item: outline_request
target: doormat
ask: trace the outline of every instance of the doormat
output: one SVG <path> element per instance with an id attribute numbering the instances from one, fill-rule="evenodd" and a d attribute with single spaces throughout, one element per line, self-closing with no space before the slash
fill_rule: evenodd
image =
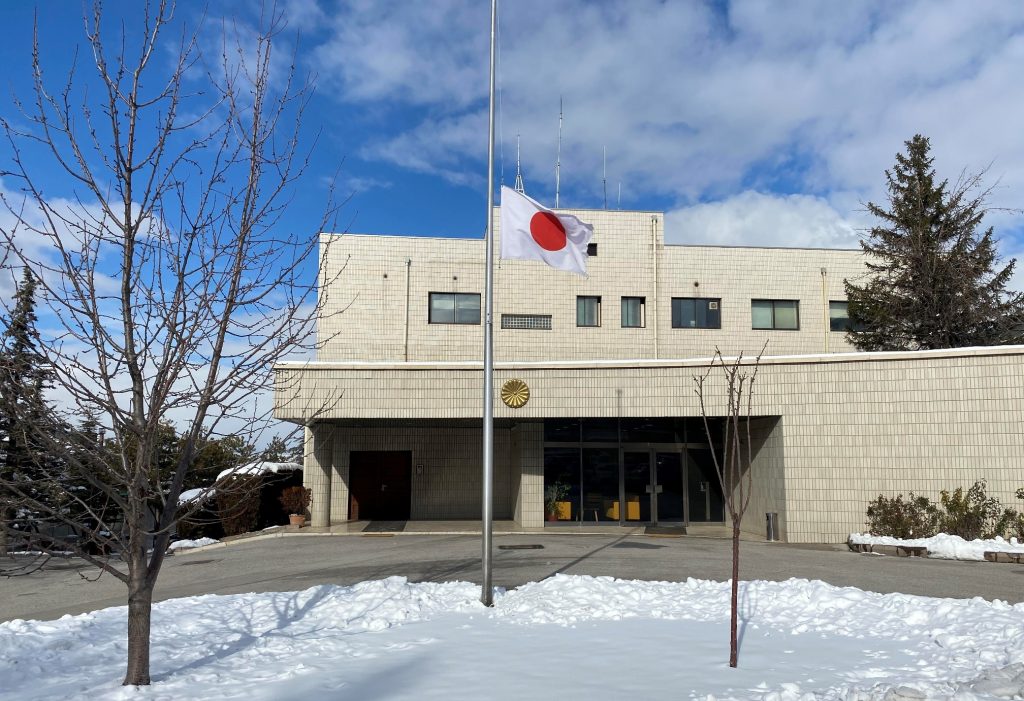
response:
<path id="1" fill-rule="evenodd" d="M 542 549 L 545 547 L 540 544 L 518 544 L 514 545 L 499 545 L 498 548 L 500 550 L 523 550 Z"/>
<path id="2" fill-rule="evenodd" d="M 644 531 L 645 535 L 663 536 L 672 537 L 680 537 L 686 535 L 686 528 L 682 526 L 677 526 L 673 527 L 667 526 L 647 526 Z"/>
<path id="3" fill-rule="evenodd" d="M 379 521 L 370 521 L 362 530 L 363 533 L 394 533 L 404 531 L 407 521 L 387 521 L 381 520 Z"/>

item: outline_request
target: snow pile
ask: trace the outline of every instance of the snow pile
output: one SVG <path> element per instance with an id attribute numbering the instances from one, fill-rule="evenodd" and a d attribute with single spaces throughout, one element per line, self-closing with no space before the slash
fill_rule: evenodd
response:
<path id="1" fill-rule="evenodd" d="M 228 476 L 253 476 L 271 473 L 276 474 L 283 472 L 301 471 L 304 467 L 300 464 L 295 462 L 271 462 L 263 461 L 261 462 L 255 462 L 225 470 L 219 473 L 215 481 L 218 482 L 222 479 Z"/>
<path id="2" fill-rule="evenodd" d="M 1024 545 L 1013 537 L 1008 541 L 998 536 L 992 539 L 979 539 L 968 541 L 958 536 L 941 533 L 928 538 L 900 539 L 888 536 L 875 536 L 863 533 L 849 535 L 849 542 L 853 544 L 864 544 L 918 547 L 923 546 L 927 548 L 929 557 L 944 559 L 971 560 L 984 561 L 984 553 L 988 551 L 1008 552 L 1024 554 Z"/>
<path id="3" fill-rule="evenodd" d="M 179 540 L 171 543 L 167 548 L 172 551 L 182 549 L 187 549 L 211 545 L 218 543 L 221 541 L 208 537 L 204 537 L 196 540 Z"/>
<path id="4" fill-rule="evenodd" d="M 157 603 L 153 613 L 152 688 L 121 689 L 125 658 L 125 608 L 113 608 L 51 622 L 16 621 L 0 624 L 0 674 L 6 695 L 26 701 L 75 698 L 300 700 L 313 698 L 462 699 L 602 699 L 626 693 L 636 699 L 758 699 L 776 701 L 915 698 L 973 700 L 1024 695 L 1024 604 L 877 594 L 804 580 L 742 583 L 740 668 L 727 668 L 729 583 L 692 580 L 682 583 L 645 582 L 561 575 L 499 594 L 491 610 L 478 603 L 479 587 L 465 583 L 412 583 L 397 577 L 350 586 L 319 586 L 304 591 L 194 597 Z"/>

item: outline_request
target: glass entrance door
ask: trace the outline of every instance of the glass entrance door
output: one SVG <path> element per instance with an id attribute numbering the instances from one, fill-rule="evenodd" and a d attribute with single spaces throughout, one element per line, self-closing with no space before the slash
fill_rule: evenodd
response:
<path id="1" fill-rule="evenodd" d="M 623 451 L 624 500 L 625 504 L 623 520 L 629 522 L 648 522 L 652 520 L 651 511 L 650 486 L 652 482 L 651 477 L 651 456 L 650 451 Z M 622 507 L 617 504 L 616 515 Z"/>
<path id="2" fill-rule="evenodd" d="M 706 448 L 692 448 L 687 451 L 687 475 L 689 522 L 724 522 L 724 501 L 716 473 L 711 450 Z"/>
<path id="3" fill-rule="evenodd" d="M 655 518 L 657 522 L 685 523 L 686 519 L 685 508 L 686 499 L 683 475 L 683 467 L 682 454 L 678 452 L 655 452 L 654 457 L 655 479 L 654 477 L 656 509 Z"/>
<path id="4" fill-rule="evenodd" d="M 685 487 L 681 452 L 650 450 L 624 450 L 622 455 L 623 477 L 623 502 L 613 509 L 616 518 L 623 508 L 621 520 L 627 522 L 644 522 L 654 524 L 660 522 L 685 523 Z"/>

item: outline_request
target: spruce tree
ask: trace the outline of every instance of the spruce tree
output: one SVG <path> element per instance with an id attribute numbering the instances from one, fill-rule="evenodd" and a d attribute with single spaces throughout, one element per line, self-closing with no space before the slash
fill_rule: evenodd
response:
<path id="1" fill-rule="evenodd" d="M 23 272 L 23 279 L 16 289 L 13 307 L 0 343 L 0 439 L 4 444 L 3 461 L 0 465 L 0 484 L 15 485 L 21 494 L 36 498 L 46 490 L 52 476 L 42 433 L 51 423 L 51 412 L 44 399 L 44 393 L 49 375 L 44 360 L 37 350 L 35 300 L 37 281 L 27 266 Z M 5 525 L 18 516 L 18 504 L 23 498 L 12 490 L 5 490 L 0 497 L 0 554 L 7 550 Z"/>
<path id="2" fill-rule="evenodd" d="M 870 202 L 867 210 L 880 221 L 861 244 L 871 274 L 864 284 L 847 281 L 845 285 L 853 327 L 848 337 L 860 351 L 909 350 L 1012 344 L 1024 341 L 1024 295 L 1006 290 L 1015 265 L 1013 260 L 1001 267 L 992 228 L 979 232 L 986 209 L 986 191 L 977 192 L 980 176 L 965 178 L 951 189 L 947 180 L 937 182 L 928 139 L 917 134 L 905 144 L 906 152 L 897 154 L 895 168 L 886 171 L 888 190 L 888 209 Z"/>

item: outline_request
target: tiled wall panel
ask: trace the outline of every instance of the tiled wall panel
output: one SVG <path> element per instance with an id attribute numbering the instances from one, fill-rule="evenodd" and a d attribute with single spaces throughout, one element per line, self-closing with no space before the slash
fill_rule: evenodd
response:
<path id="1" fill-rule="evenodd" d="M 757 352 L 767 338 L 769 355 L 850 351 L 844 334 L 827 331 L 828 300 L 844 300 L 843 278 L 859 279 L 866 273 L 860 251 L 663 245 L 663 217 L 660 213 L 593 210 L 564 210 L 594 224 L 598 255 L 590 259 L 587 278 L 562 272 L 533 261 L 495 261 L 494 329 L 496 359 L 510 361 L 633 358 L 688 358 L 709 356 L 717 345 L 724 353 Z M 472 360 L 482 356 L 483 325 L 428 324 L 429 292 L 484 293 L 484 243 L 480 239 L 349 235 L 322 236 L 321 314 L 318 327 L 319 360 L 431 361 Z M 672 297 L 721 297 L 722 328 L 717 330 L 671 328 Z M 752 331 L 750 302 L 756 298 L 800 300 L 800 329 L 795 331 Z M 500 329 L 501 314 L 539 314 L 552 316 L 551 330 Z M 645 297 L 646 320 L 643 328 L 621 328 L 621 297 Z M 601 297 L 600 327 L 576 327 L 576 296 Z M 496 250 L 500 250 L 500 229 L 497 224 Z"/>
<path id="2" fill-rule="evenodd" d="M 783 477 L 764 475 L 769 493 L 785 492 L 785 525 L 790 541 L 842 541 L 850 531 L 863 528 L 866 503 L 880 493 L 916 492 L 936 497 L 939 491 L 987 478 L 991 493 L 1007 503 L 1016 503 L 1014 492 L 1024 481 L 1024 347 L 1006 347 L 892 354 L 863 354 L 764 359 L 758 373 L 753 411 L 756 415 L 782 417 L 780 427 L 767 438 L 765 460 L 768 466 L 784 465 Z M 315 364 L 278 366 L 277 417 L 290 420 L 321 419 L 477 419 L 480 415 L 481 371 L 469 364 L 406 366 Z M 499 420 L 538 421 L 547 417 L 700 416 L 692 379 L 706 370 L 699 362 L 665 361 L 646 365 L 630 363 L 524 364 L 496 369 L 496 386 L 513 377 L 525 380 L 531 389 L 531 400 L 519 410 L 510 409 L 496 399 L 495 414 Z M 543 468 L 539 441 L 519 437 L 523 476 L 519 486 L 519 511 L 540 516 Z M 720 372 L 709 377 L 707 411 L 714 416 L 726 413 Z M 469 465 L 479 458 L 478 440 L 462 435 L 459 461 Z M 463 488 L 453 478 L 454 502 L 467 509 L 479 485 Z M 506 459 L 511 438 L 506 434 L 497 442 L 496 461 Z M 507 487 L 505 513 L 516 511 L 513 491 Z M 394 445 L 394 436 L 382 431 L 377 445 Z M 441 509 L 444 495 L 429 503 L 428 510 Z"/>

